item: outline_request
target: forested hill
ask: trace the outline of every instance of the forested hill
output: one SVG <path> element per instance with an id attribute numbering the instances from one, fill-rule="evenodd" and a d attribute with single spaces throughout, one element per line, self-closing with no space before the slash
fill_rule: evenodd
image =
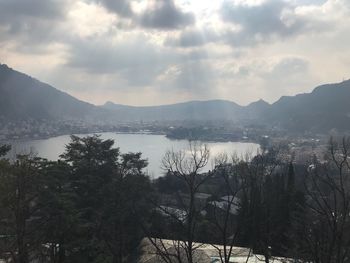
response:
<path id="1" fill-rule="evenodd" d="M 65 93 L 60 91 L 49 85 L 41 82 L 31 77 L 12 69 L 5 65 L 0 65 L 0 117 L 10 120 L 18 120 L 30 118 L 35 119 L 84 119 L 100 110 L 96 106 L 79 100 Z"/>

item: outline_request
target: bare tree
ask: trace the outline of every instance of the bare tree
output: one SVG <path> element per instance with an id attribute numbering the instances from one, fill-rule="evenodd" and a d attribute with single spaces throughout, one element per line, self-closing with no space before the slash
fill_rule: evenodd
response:
<path id="1" fill-rule="evenodd" d="M 349 252 L 350 250 L 350 138 L 344 138 L 339 141 L 330 139 L 329 150 L 323 163 L 316 162 L 309 166 L 308 177 L 305 186 L 308 198 L 307 205 L 309 209 L 308 218 L 309 224 L 306 229 L 308 232 L 305 236 L 306 244 L 310 252 L 310 256 L 314 262 L 330 263 L 337 262 L 349 262 L 350 258 Z"/>
<path id="2" fill-rule="evenodd" d="M 195 244 L 197 225 L 200 217 L 201 207 L 196 201 L 196 195 L 201 187 L 211 175 L 209 172 L 205 173 L 201 173 L 203 169 L 208 163 L 210 154 L 207 146 L 196 142 L 190 142 L 188 151 L 175 151 L 173 150 L 167 151 L 162 161 L 162 168 L 168 172 L 171 176 L 174 176 L 183 182 L 186 187 L 185 193 L 177 193 L 178 202 L 177 207 L 179 210 L 168 209 L 165 207 L 157 204 L 157 209 L 166 214 L 177 222 L 183 235 L 179 238 L 173 238 L 171 242 L 171 246 L 169 246 L 169 242 L 165 243 L 161 238 L 148 236 L 148 239 L 155 248 L 158 254 L 164 262 L 171 263 L 176 262 L 180 263 L 185 262 L 192 263 L 197 262 L 194 255 L 195 251 L 201 245 Z M 178 215 L 178 210 L 184 211 L 184 217 Z"/>
<path id="3" fill-rule="evenodd" d="M 275 209 L 276 201 L 272 195 L 275 182 L 278 177 L 277 169 L 278 170 L 283 168 L 283 160 L 287 158 L 285 152 L 279 144 L 275 147 L 272 147 L 264 152 L 257 155 L 250 160 L 245 161 L 238 164 L 237 168 L 240 175 L 242 187 L 242 192 L 240 196 L 240 206 L 239 223 L 242 229 L 239 233 L 239 242 L 245 246 L 250 247 L 254 253 L 262 254 L 264 262 L 268 263 L 272 257 L 272 238 L 275 234 L 274 217 L 273 213 Z"/>
<path id="4" fill-rule="evenodd" d="M 212 208 L 211 210 L 210 220 L 219 235 L 219 239 L 221 246 L 213 245 L 218 251 L 222 263 L 229 263 L 234 253 L 234 245 L 237 241 L 237 236 L 239 229 L 237 218 L 237 209 L 239 205 L 239 193 L 244 189 L 244 180 L 242 179 L 237 167 L 240 161 L 234 154 L 229 162 L 228 154 L 220 154 L 215 161 L 215 165 L 214 176 L 221 182 L 220 187 L 221 194 L 220 201 L 214 201 L 210 203 Z"/>

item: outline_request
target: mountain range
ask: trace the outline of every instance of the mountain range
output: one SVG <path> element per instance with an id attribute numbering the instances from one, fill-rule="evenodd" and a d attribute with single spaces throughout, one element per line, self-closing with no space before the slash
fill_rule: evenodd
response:
<path id="1" fill-rule="evenodd" d="M 274 103 L 270 104 L 262 100 L 252 103 L 247 106 L 241 106 L 231 101 L 223 100 L 193 101 L 169 105 L 140 107 L 123 105 L 107 102 L 100 107 L 77 99 L 50 86 L 20 72 L 14 70 L 5 65 L 0 65 L 0 118 L 7 120 L 20 120 L 29 118 L 36 119 L 64 119 L 87 120 L 91 121 L 104 119 L 109 122 L 158 121 L 189 121 L 193 120 L 204 121 L 218 121 L 223 120 L 227 121 L 260 123 L 293 131 L 327 132 L 332 129 L 345 130 L 350 131 L 350 80 L 344 81 L 340 83 L 323 85 L 316 88 L 310 93 L 301 94 L 294 96 L 284 96 Z"/>

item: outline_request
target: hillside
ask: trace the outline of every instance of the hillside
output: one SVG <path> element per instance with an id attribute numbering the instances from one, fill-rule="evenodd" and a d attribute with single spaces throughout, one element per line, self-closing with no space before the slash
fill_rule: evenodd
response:
<path id="1" fill-rule="evenodd" d="M 339 83 L 323 85 L 316 88 L 310 93 L 295 95 L 297 96 L 283 97 L 273 104 L 266 111 L 264 120 L 265 122 L 274 124 L 293 131 L 327 132 L 332 129 L 336 129 L 342 131 L 350 131 L 350 80 Z"/>
<path id="2" fill-rule="evenodd" d="M 5 65 L 0 65 L 0 117 L 10 120 L 18 120 L 30 118 L 35 119 L 85 119 L 101 110 L 93 105 L 79 100 L 63 92 L 62 92 L 47 84 L 43 83 L 24 74 L 14 70 Z"/>
<path id="3" fill-rule="evenodd" d="M 294 96 L 284 96 L 274 103 L 270 104 L 262 100 L 252 103 L 247 106 L 241 106 L 233 102 L 222 100 L 200 101 L 194 101 L 170 105 L 146 107 L 135 107 L 116 104 L 108 102 L 101 107 L 114 111 L 117 115 L 129 120 L 226 120 L 240 121 L 256 123 L 260 123 L 272 127 L 277 127 L 294 132 L 327 132 L 333 129 L 341 131 L 350 131 L 350 80 L 339 83 L 323 85 L 316 88 L 310 93 L 301 94 Z"/>
<path id="4" fill-rule="evenodd" d="M 122 121 L 132 122 L 138 121 L 231 121 L 248 123 L 259 123 L 269 127 L 276 127 L 295 132 L 327 132 L 333 129 L 344 131 L 350 131 L 350 80 L 344 81 L 340 83 L 323 85 L 316 88 L 310 93 L 301 94 L 294 96 L 284 96 L 271 105 L 261 99 L 246 106 L 241 106 L 231 101 L 221 100 L 193 101 L 169 105 L 157 106 L 139 107 L 116 104 L 109 102 L 102 106 L 95 106 L 77 99 L 48 85 L 10 68 L 5 65 L 0 65 L 0 118 L 7 120 L 21 120 L 29 118 L 33 119 L 68 120 L 74 119 L 85 120 L 108 120 L 116 124 Z"/>
<path id="5" fill-rule="evenodd" d="M 138 107 L 128 106 L 117 104 L 113 104 L 112 102 L 108 102 L 104 105 L 102 107 L 113 111 L 125 120 L 161 121 L 171 121 L 194 120 L 236 120 L 240 118 L 244 107 L 240 106 L 234 102 L 222 100 L 212 100 L 210 101 L 193 101 L 169 105 L 158 106 Z"/>

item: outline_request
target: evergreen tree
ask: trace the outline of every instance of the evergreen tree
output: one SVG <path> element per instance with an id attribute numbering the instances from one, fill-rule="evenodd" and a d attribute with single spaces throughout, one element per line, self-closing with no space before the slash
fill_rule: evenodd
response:
<path id="1" fill-rule="evenodd" d="M 1 145 L 0 148 L 0 157 L 1 157 L 7 154 L 7 152 L 9 152 L 11 148 L 11 146 L 7 145 Z"/>
<path id="2" fill-rule="evenodd" d="M 149 179 L 142 171 L 147 165 L 147 161 L 141 158 L 141 153 L 129 153 L 120 155 L 119 148 L 113 148 L 114 140 L 102 140 L 98 135 L 88 137 L 82 138 L 73 135 L 71 143 L 67 145 L 65 153 L 60 156 L 70 167 L 70 186 L 74 193 L 74 208 L 78 213 L 78 224 L 76 228 L 77 235 L 76 239 L 75 254 L 72 258 L 77 262 L 108 262 L 119 263 L 126 262 L 137 246 L 142 237 L 141 230 L 138 224 L 138 214 L 144 214 L 148 212 L 147 196 L 151 191 Z"/>
<path id="3" fill-rule="evenodd" d="M 40 249 L 42 245 L 42 241 L 38 232 L 40 218 L 38 214 L 40 207 L 37 202 L 40 185 L 40 171 L 41 161 L 38 159 L 34 159 L 27 156 L 18 156 L 18 158 L 12 165 L 8 162 L 3 162 L 0 172 L 0 204 L 1 212 L 0 217 L 2 235 L 7 236 L 7 252 L 11 252 L 12 261 L 20 263 L 28 263 L 37 258 Z"/>

